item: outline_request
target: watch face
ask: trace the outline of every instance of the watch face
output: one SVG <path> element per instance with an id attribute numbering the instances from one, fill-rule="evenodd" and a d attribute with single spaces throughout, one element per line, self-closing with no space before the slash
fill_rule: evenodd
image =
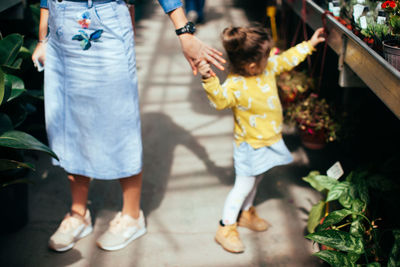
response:
<path id="1" fill-rule="evenodd" d="M 195 30 L 195 26 L 192 22 L 188 22 L 186 25 L 187 32 L 191 33 L 192 34 L 194 33 L 196 29 Z"/>
<path id="2" fill-rule="evenodd" d="M 196 29 L 194 24 L 192 22 L 188 22 L 185 26 L 181 28 L 176 30 L 176 34 L 178 35 L 186 33 L 190 33 L 191 34 L 195 33 Z"/>

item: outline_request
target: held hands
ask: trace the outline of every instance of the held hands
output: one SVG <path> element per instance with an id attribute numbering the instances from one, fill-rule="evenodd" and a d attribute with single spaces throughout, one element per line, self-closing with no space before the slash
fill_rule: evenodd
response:
<path id="1" fill-rule="evenodd" d="M 184 55 L 188 61 L 192 69 L 194 75 L 197 75 L 198 67 L 203 60 L 216 66 L 219 70 L 225 70 L 221 63 L 225 63 L 226 62 L 224 58 L 222 58 L 222 53 L 215 49 L 207 45 L 193 35 L 191 34 L 183 34 L 179 36 L 179 38 L 181 43 L 182 49 Z M 209 68 L 210 75 L 215 75 L 215 73 Z"/>
<path id="2" fill-rule="evenodd" d="M 203 79 L 207 79 L 211 77 L 211 76 L 215 76 L 215 74 L 212 70 L 210 64 L 205 61 L 206 60 L 202 60 L 198 62 L 196 66 L 201 75 Z"/>
<path id="3" fill-rule="evenodd" d="M 318 28 L 311 37 L 310 42 L 313 47 L 315 47 L 320 43 L 325 41 L 325 39 L 326 33 L 325 33 L 323 28 Z"/>

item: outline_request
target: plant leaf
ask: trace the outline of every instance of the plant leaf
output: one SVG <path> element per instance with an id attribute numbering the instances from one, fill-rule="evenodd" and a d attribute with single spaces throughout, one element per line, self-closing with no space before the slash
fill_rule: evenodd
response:
<path id="1" fill-rule="evenodd" d="M 362 240 L 362 238 L 356 237 L 347 232 L 340 231 L 336 230 L 324 230 L 318 232 L 307 235 L 306 238 L 310 239 L 316 242 L 342 251 L 351 252 L 358 254 L 362 254 L 364 251 L 364 246 Z"/>
<path id="2" fill-rule="evenodd" d="M 0 105 L 6 102 L 9 97 L 11 93 L 11 84 L 6 81 L 6 75 L 0 67 Z"/>
<path id="3" fill-rule="evenodd" d="M 360 199 L 356 199 L 352 202 L 351 207 L 351 209 L 355 212 L 360 213 L 364 212 L 366 208 L 366 204 L 362 201 Z"/>
<path id="4" fill-rule="evenodd" d="M 18 77 L 10 74 L 6 74 L 5 77 L 5 81 L 11 88 L 11 94 L 7 100 L 7 101 L 11 101 L 11 100 L 16 98 L 20 95 L 25 91 L 26 91 L 24 87 L 24 82 Z"/>
<path id="5" fill-rule="evenodd" d="M 13 129 L 12 121 L 11 120 L 6 114 L 2 113 L 0 113 L 0 134 L 4 132 L 9 131 Z"/>
<path id="6" fill-rule="evenodd" d="M 26 94 L 27 94 L 32 97 L 42 100 L 44 100 L 44 95 L 43 90 L 36 90 L 28 89 L 30 90 L 26 90 Z"/>
<path id="7" fill-rule="evenodd" d="M 11 147 L 11 148 L 22 149 L 36 150 L 44 152 L 48 154 L 57 159 L 58 159 L 57 155 L 48 147 L 29 134 L 20 131 L 16 131 L 14 130 L 12 131 L 7 131 L 0 135 L 0 146 Z"/>
<path id="8" fill-rule="evenodd" d="M 397 230 L 393 230 L 393 235 L 395 240 L 391 251 L 389 256 L 388 263 L 387 267 L 396 267 L 400 266 L 400 229 L 395 229 Z"/>
<path id="9" fill-rule="evenodd" d="M 31 182 L 28 178 L 23 178 L 19 179 L 16 179 L 6 183 L 1 184 L 0 183 L 1 187 L 5 187 L 13 184 L 28 183 L 32 183 Z"/>
<path id="10" fill-rule="evenodd" d="M 320 200 L 317 204 L 316 204 L 312 206 L 308 219 L 307 225 L 307 229 L 309 233 L 313 233 L 314 232 L 316 227 L 319 225 L 320 221 L 324 214 L 325 201 Z"/>
<path id="11" fill-rule="evenodd" d="M 352 211 L 347 209 L 343 209 L 341 210 L 337 210 L 330 213 L 328 215 L 325 219 L 321 226 L 318 228 L 324 229 L 328 227 L 329 226 L 336 224 L 340 222 L 346 217 L 351 214 L 352 214 Z"/>
<path id="12" fill-rule="evenodd" d="M 377 262 L 371 262 L 373 263 L 369 263 L 365 266 L 370 267 L 381 267 L 381 264 Z"/>
<path id="13" fill-rule="evenodd" d="M 355 220 L 351 223 L 350 229 L 350 233 L 354 236 L 362 237 L 364 233 L 365 230 L 364 227 L 361 222 L 361 220 L 360 218 Z"/>
<path id="14" fill-rule="evenodd" d="M 315 253 L 314 255 L 325 261 L 331 265 L 333 267 L 351 267 L 355 266 L 354 263 L 347 258 L 346 255 L 340 252 L 331 250 L 325 250 Z"/>
<path id="15" fill-rule="evenodd" d="M 18 58 L 26 59 L 30 59 L 32 55 L 32 54 L 29 49 L 23 46 L 22 46 L 19 51 Z"/>
<path id="16" fill-rule="evenodd" d="M 344 193 L 348 193 L 349 187 L 350 187 L 350 183 L 348 182 L 341 182 L 337 184 L 328 192 L 328 195 L 326 200 L 327 202 L 339 199 L 342 195 Z"/>
<path id="17" fill-rule="evenodd" d="M 21 168 L 27 168 L 33 170 L 35 170 L 35 166 L 33 164 L 29 163 L 20 162 L 12 160 L 6 159 L 0 159 L 0 171 L 4 171 L 9 170 Z"/>
<path id="18" fill-rule="evenodd" d="M 321 175 L 320 176 L 318 172 L 310 172 L 310 173 L 307 177 L 303 177 L 302 179 L 307 182 L 314 188 L 318 191 L 320 191 L 320 192 L 326 189 L 329 190 L 330 190 L 336 185 L 339 183 L 336 179 L 332 178 L 327 176 Z"/>
<path id="19" fill-rule="evenodd" d="M 25 92 L 26 92 L 26 89 L 13 89 L 11 92 L 11 94 L 7 101 L 9 102 L 10 101 L 14 99 L 19 97 L 19 96 Z"/>
<path id="20" fill-rule="evenodd" d="M 13 66 L 14 62 L 16 59 L 21 47 L 23 42 L 23 38 L 22 35 L 18 34 L 11 34 L 0 40 L 0 65 L 9 66 Z"/>
<path id="21" fill-rule="evenodd" d="M 359 259 L 361 255 L 359 254 L 354 253 L 350 252 L 347 254 L 347 258 L 348 258 L 350 262 L 355 263 L 356 263 L 358 259 Z"/>

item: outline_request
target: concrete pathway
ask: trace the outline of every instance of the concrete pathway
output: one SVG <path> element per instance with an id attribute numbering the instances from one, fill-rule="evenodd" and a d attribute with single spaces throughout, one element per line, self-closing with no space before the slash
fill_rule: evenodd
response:
<path id="1" fill-rule="evenodd" d="M 148 233 L 122 250 L 114 252 L 105 252 L 96 247 L 95 241 L 107 227 L 108 223 L 121 207 L 121 193 L 118 181 L 106 182 L 92 181 L 89 207 L 93 214 L 95 225 L 93 234 L 78 242 L 73 249 L 65 253 L 55 253 L 47 249 L 47 241 L 67 211 L 70 204 L 69 187 L 64 170 L 50 165 L 50 159 L 42 155 L 31 160 L 37 165 L 37 172 L 32 175 L 36 183 L 30 186 L 30 220 L 28 226 L 16 233 L 3 235 L 0 239 L 0 266 L 159 266 L 321 266 L 320 261 L 312 255 L 312 243 L 304 238 L 307 213 L 320 196 L 300 179 L 312 169 L 325 170 L 331 163 L 323 153 L 304 150 L 299 144 L 299 138 L 286 129 L 285 139 L 296 160 L 290 165 L 273 169 L 264 176 L 256 200 L 256 206 L 260 214 L 272 223 L 271 229 L 263 233 L 256 233 L 240 228 L 240 234 L 246 247 L 245 253 L 236 255 L 228 253 L 215 243 L 214 236 L 226 197 L 234 181 L 232 162 L 232 132 L 233 122 L 229 111 L 218 112 L 211 108 L 202 89 L 199 77 L 193 77 L 188 64 L 182 55 L 172 25 L 155 1 L 146 1 L 141 19 L 137 26 L 136 48 L 142 112 L 144 147 L 144 178 L 142 207 L 147 218 Z M 246 11 L 234 5 L 237 1 L 214 0 L 206 3 L 206 23 L 198 26 L 197 37 L 223 51 L 219 39 L 220 32 L 228 25 L 240 25 L 248 23 Z M 220 77 L 224 78 L 224 73 L 219 73 Z"/>

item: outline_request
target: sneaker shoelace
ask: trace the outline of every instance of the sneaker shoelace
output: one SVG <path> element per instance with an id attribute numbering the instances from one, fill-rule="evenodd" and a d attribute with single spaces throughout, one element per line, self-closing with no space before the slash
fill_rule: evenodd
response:
<path id="1" fill-rule="evenodd" d="M 74 217 L 69 214 L 68 214 L 64 220 L 62 222 L 60 226 L 60 231 L 64 233 L 68 232 L 72 229 L 76 228 L 77 227 L 81 224 L 81 222 L 78 218 Z"/>
<path id="2" fill-rule="evenodd" d="M 131 222 L 128 221 L 128 218 L 124 217 L 120 212 L 110 223 L 110 229 L 109 227 L 110 232 L 116 234 L 121 232 L 127 228 L 127 227 L 131 227 L 133 226 Z"/>

